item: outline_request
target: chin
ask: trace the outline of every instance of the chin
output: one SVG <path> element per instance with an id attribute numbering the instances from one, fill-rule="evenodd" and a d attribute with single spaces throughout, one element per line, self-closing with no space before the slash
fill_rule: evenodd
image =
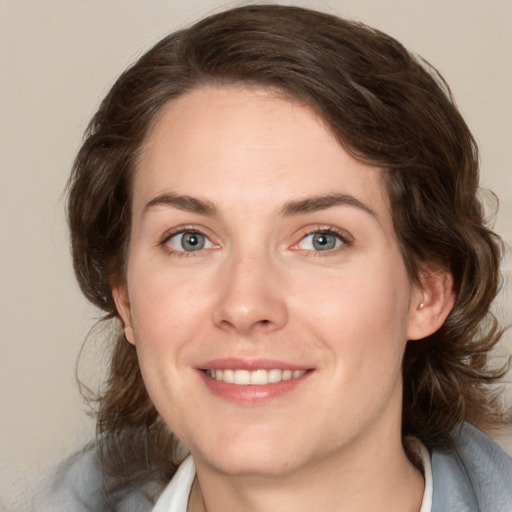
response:
<path id="1" fill-rule="evenodd" d="M 271 454 L 263 454 L 256 446 L 255 450 L 247 451 L 243 455 L 223 456 L 220 461 L 217 461 L 216 467 L 218 471 L 230 476 L 245 477 L 252 477 L 281 478 L 290 474 L 297 470 L 300 466 L 299 461 L 278 451 Z M 216 464 L 213 460 L 211 463 Z"/>
<path id="2" fill-rule="evenodd" d="M 243 434 L 239 436 L 227 436 L 213 444 L 208 444 L 206 449 L 190 450 L 197 461 L 197 457 L 218 471 L 231 476 L 258 477 L 256 476 L 279 477 L 291 473 L 300 466 L 299 444 L 291 440 L 288 433 L 288 442 L 283 442 L 283 435 L 252 436 Z M 212 450 L 210 446 L 217 447 Z"/>

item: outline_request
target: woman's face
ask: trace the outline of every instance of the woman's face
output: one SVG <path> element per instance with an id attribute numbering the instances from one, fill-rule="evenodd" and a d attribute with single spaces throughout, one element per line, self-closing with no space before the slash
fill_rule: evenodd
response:
<path id="1" fill-rule="evenodd" d="M 401 396 L 401 361 L 407 338 L 418 337 L 418 308 L 424 293 L 411 283 L 399 250 L 380 170 L 358 162 L 343 149 L 316 115 L 308 108 L 265 91 L 234 87 L 202 87 L 168 104 L 150 132 L 134 180 L 133 216 L 126 284 L 113 290 L 129 341 L 136 346 L 143 377 L 153 403 L 170 428 L 194 455 L 197 463 L 231 474 L 283 474 L 320 460 L 374 447 L 400 434 Z"/>

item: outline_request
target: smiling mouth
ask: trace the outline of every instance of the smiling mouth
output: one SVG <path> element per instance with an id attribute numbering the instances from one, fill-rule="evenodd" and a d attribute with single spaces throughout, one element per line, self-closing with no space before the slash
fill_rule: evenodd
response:
<path id="1" fill-rule="evenodd" d="M 213 380 L 230 384 L 241 385 L 264 385 L 293 380 L 298 378 L 305 374 L 307 370 L 258 369 L 254 370 L 232 369 L 208 369 L 204 371 L 207 376 Z"/>

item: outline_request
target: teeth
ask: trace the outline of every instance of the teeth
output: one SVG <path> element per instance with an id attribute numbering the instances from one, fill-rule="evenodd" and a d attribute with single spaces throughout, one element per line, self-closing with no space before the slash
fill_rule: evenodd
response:
<path id="1" fill-rule="evenodd" d="M 223 371 L 222 380 L 227 383 L 234 383 L 234 371 L 229 369 L 227 369 Z"/>
<path id="2" fill-rule="evenodd" d="M 290 370 L 284 370 L 282 374 L 282 380 L 290 380 L 293 376 L 293 372 Z"/>
<path id="3" fill-rule="evenodd" d="M 269 383 L 276 383 L 281 381 L 282 379 L 282 371 L 278 369 L 268 370 L 268 379 Z"/>
<path id="4" fill-rule="evenodd" d="M 272 369 L 268 370 L 264 369 L 258 369 L 253 371 L 237 369 L 238 370 L 228 369 L 222 370 L 207 370 L 206 372 L 209 377 L 215 380 L 240 385 L 265 385 L 271 383 L 276 383 L 297 378 L 305 374 L 307 370 L 290 370 Z"/>
<path id="5" fill-rule="evenodd" d="M 245 385 L 251 384 L 250 383 L 250 372 L 246 370 L 236 370 L 234 373 L 234 384 Z"/>
<path id="6" fill-rule="evenodd" d="M 251 384 L 256 385 L 261 385 L 268 384 L 269 381 L 268 376 L 268 371 L 263 369 L 262 370 L 258 370 L 251 372 L 250 379 Z"/>

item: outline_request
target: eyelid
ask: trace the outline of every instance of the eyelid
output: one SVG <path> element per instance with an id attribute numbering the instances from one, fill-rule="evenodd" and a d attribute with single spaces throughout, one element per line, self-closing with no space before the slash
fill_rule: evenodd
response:
<path id="1" fill-rule="evenodd" d="M 299 240 L 293 244 L 289 249 L 297 251 L 311 252 L 319 255 L 336 253 L 336 252 L 352 245 L 354 241 L 353 236 L 345 230 L 335 226 L 325 225 L 319 225 L 315 226 L 311 226 L 300 230 Z M 314 235 L 315 234 L 326 234 L 335 236 L 342 242 L 341 245 L 335 248 L 326 250 L 326 251 L 302 249 L 298 247 L 301 242 L 309 236 Z"/>
<path id="2" fill-rule="evenodd" d="M 325 255 L 335 253 L 340 250 L 353 244 L 354 240 L 353 236 L 347 231 L 336 226 L 328 225 L 317 225 L 303 228 L 299 231 L 299 237 L 298 241 L 294 242 L 290 248 L 291 250 L 309 252 L 321 255 L 325 252 Z M 195 225 L 183 225 L 171 229 L 165 232 L 158 244 L 168 251 L 168 253 L 183 256 L 194 256 L 196 252 L 199 253 L 214 248 L 220 248 L 220 244 L 210 232 L 208 229 Z M 196 251 L 192 251 L 178 250 L 170 247 L 168 243 L 170 239 L 178 235 L 187 233 L 197 233 L 207 238 L 213 247 L 209 247 Z M 297 246 L 307 237 L 316 233 L 321 234 L 327 234 L 335 236 L 342 242 L 340 246 L 335 248 L 323 251 L 315 250 L 302 249 Z"/>
<path id="3" fill-rule="evenodd" d="M 193 256 L 197 253 L 220 247 L 219 243 L 213 240 L 213 237 L 208 230 L 200 226 L 194 225 L 186 225 L 184 226 L 179 226 L 166 231 L 158 243 L 158 245 L 165 249 L 168 253 L 180 256 Z M 212 247 L 208 247 L 195 251 L 187 251 L 174 248 L 170 246 L 169 241 L 174 237 L 180 235 L 186 234 L 188 233 L 196 233 L 202 235 L 208 240 Z"/>

